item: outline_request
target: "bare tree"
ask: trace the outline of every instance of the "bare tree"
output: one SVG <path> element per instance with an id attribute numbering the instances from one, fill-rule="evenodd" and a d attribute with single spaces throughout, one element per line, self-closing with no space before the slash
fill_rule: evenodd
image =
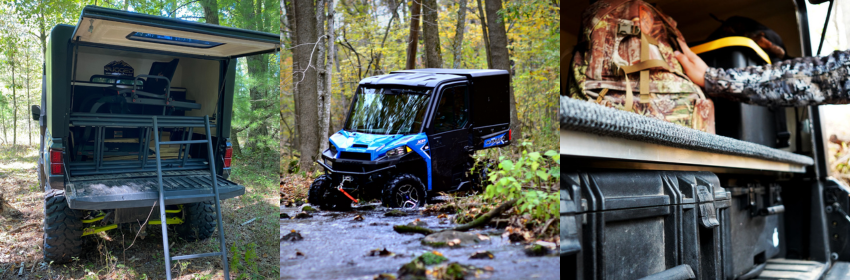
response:
<path id="1" fill-rule="evenodd" d="M 436 0 L 422 0 L 423 26 L 424 44 L 426 63 L 426 67 L 431 68 L 442 68 L 442 59 L 439 32 L 438 15 L 439 7 Z"/>
<path id="2" fill-rule="evenodd" d="M 302 171 L 312 170 L 314 160 L 318 154 L 318 132 L 317 125 L 318 121 L 317 92 L 317 79 L 315 46 L 318 42 L 318 36 L 315 28 L 310 28 L 316 26 L 316 17 L 314 16 L 316 7 L 313 1 L 293 1 L 296 25 L 304 28 L 298 28 L 297 41 L 294 47 L 294 56 L 293 65 L 295 69 L 297 94 L 296 99 L 298 114 L 299 147 L 300 155 L 299 165 Z"/>
<path id="3" fill-rule="evenodd" d="M 484 11 L 484 6 L 481 0 L 477 0 L 478 8 L 478 16 L 481 23 L 482 31 L 482 36 L 485 46 L 485 50 L 486 52 L 488 69 L 493 69 L 491 53 L 489 35 L 488 37 L 487 20 Z"/>
<path id="4" fill-rule="evenodd" d="M 487 19 L 489 32 L 490 46 L 493 68 L 506 70 L 512 75 L 509 55 L 507 47 L 508 42 L 507 39 L 504 19 L 497 13 L 502 7 L 502 0 L 486 0 Z M 521 139 L 521 126 L 519 123 L 516 110 L 516 103 L 513 88 L 511 88 L 509 101 L 510 105 L 510 114 L 511 126 L 513 138 L 517 139 Z"/>
<path id="5" fill-rule="evenodd" d="M 407 58 L 406 69 L 416 69 L 416 57 L 418 45 L 419 35 L 419 29 L 420 31 L 419 23 L 421 19 L 421 10 L 422 10 L 420 0 L 411 0 L 411 15 L 408 47 L 407 54 Z"/>
<path id="6" fill-rule="evenodd" d="M 292 101 L 294 112 L 293 117 L 295 129 L 294 130 L 295 133 L 291 134 L 292 139 L 290 142 L 292 148 L 296 147 L 300 147 L 299 136 L 300 131 L 299 128 L 298 91 L 295 85 L 298 78 L 296 74 L 298 70 L 295 66 L 295 61 L 293 56 L 293 64 L 291 76 L 292 82 L 291 90 L 292 88 L 293 103 Z M 281 5 L 285 8 L 286 22 L 288 27 L 290 44 L 294 47 L 297 43 L 297 34 L 295 8 L 292 0 L 282 0 L 283 4 Z"/>
<path id="7" fill-rule="evenodd" d="M 327 140 L 330 123 L 331 89 L 331 84 L 333 64 L 334 33 L 333 30 L 333 11 L 334 5 L 333 0 L 318 0 L 316 11 L 316 29 L 317 33 L 325 33 L 319 37 L 319 42 L 316 48 L 318 53 L 317 57 L 316 66 L 318 70 L 317 88 L 319 127 L 318 135 L 319 141 L 319 153 L 327 149 L 329 144 Z M 327 2 L 327 15 L 324 7 Z M 324 28 L 327 21 L 327 29 Z"/>
<path id="8" fill-rule="evenodd" d="M 453 44 L 453 68 L 456 69 L 460 68 L 461 56 L 461 52 L 463 43 L 463 39 L 465 31 L 466 12 L 467 6 L 467 0 L 459 0 L 459 5 L 457 18 L 456 33 Z"/>

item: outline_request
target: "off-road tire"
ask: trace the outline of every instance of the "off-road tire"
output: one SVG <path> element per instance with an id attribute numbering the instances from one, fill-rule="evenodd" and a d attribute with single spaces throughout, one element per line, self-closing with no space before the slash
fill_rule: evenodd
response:
<path id="1" fill-rule="evenodd" d="M 489 173 L 492 168 L 492 164 L 489 160 L 477 162 L 476 169 L 471 175 L 472 176 L 471 181 L 471 190 L 480 193 L 485 190 L 486 186 L 489 182 Z"/>
<path id="2" fill-rule="evenodd" d="M 215 232 L 217 225 L 215 206 L 214 201 L 206 201 L 196 203 L 184 204 L 182 209 L 183 217 L 183 223 L 176 226 L 175 228 L 180 238 L 192 242 L 209 238 Z"/>
<path id="3" fill-rule="evenodd" d="M 50 189 L 45 194 L 45 213 L 43 246 L 45 262 L 64 263 L 71 262 L 74 257 L 78 257 L 82 251 L 82 244 L 83 224 L 81 219 L 84 215 L 81 211 L 70 208 L 64 195 L 64 191 Z"/>
<path id="4" fill-rule="evenodd" d="M 410 174 L 400 174 L 389 180 L 382 191 L 381 199 L 382 205 L 392 208 L 411 208 L 404 205 L 400 205 L 398 202 L 397 196 L 400 192 L 415 191 L 417 196 L 417 202 L 415 206 L 417 208 L 422 207 L 426 204 L 427 198 L 427 193 L 424 185 L 417 176 Z M 408 198 L 413 198 L 412 193 Z"/>
<path id="5" fill-rule="evenodd" d="M 308 194 L 308 202 L 312 205 L 317 206 L 323 210 L 348 210 L 351 206 L 351 200 L 339 191 L 333 188 L 332 183 L 332 178 L 328 175 L 321 175 L 312 183 Z"/>

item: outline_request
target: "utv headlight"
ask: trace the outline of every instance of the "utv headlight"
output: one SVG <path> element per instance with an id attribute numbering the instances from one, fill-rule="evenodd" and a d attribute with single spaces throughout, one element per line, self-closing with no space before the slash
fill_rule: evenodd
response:
<path id="1" fill-rule="evenodd" d="M 403 155 L 408 153 L 413 150 L 411 150 L 408 146 L 401 146 L 394 148 L 387 151 L 386 156 L 389 157 L 394 157 Z"/>
<path id="2" fill-rule="evenodd" d="M 333 143 L 329 142 L 329 151 L 331 152 L 332 156 L 334 156 L 335 157 L 337 153 L 337 149 Z"/>

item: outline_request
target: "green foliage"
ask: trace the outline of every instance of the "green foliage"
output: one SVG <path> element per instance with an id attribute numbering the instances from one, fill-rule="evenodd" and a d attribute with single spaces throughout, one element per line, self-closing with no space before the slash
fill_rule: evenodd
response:
<path id="1" fill-rule="evenodd" d="M 427 266 L 439 264 L 443 262 L 448 261 L 448 259 L 438 252 L 436 251 L 432 251 L 434 252 L 427 252 L 415 258 L 414 261 L 418 261 L 422 263 Z"/>
<path id="2" fill-rule="evenodd" d="M 559 214 L 559 192 L 553 191 L 552 187 L 559 182 L 560 174 L 560 156 L 555 150 L 549 150 L 542 154 L 538 152 L 530 152 L 522 149 L 521 156 L 515 160 L 509 159 L 505 156 L 500 156 L 498 165 L 489 175 L 490 184 L 488 184 L 485 193 L 485 198 L 494 198 L 510 200 L 517 199 L 517 205 L 520 212 L 531 214 L 533 218 L 546 220 Z M 526 149 L 531 146 L 530 142 L 525 142 L 520 145 Z"/>

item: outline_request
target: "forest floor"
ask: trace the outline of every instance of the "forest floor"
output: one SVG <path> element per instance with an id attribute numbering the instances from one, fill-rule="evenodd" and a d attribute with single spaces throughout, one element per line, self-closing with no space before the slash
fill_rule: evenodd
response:
<path id="1" fill-rule="evenodd" d="M 0 216 L 0 279 L 165 279 L 165 274 L 161 237 L 158 226 L 149 227 L 147 238 L 135 238 L 136 233 L 117 229 L 99 233 L 91 237 L 84 237 L 83 253 L 78 259 L 66 264 L 44 263 L 42 251 L 44 207 L 43 197 L 44 191 L 38 187 L 36 172 L 37 149 L 30 147 L 11 148 L 7 146 L 0 146 L 0 189 L 15 213 Z M 234 280 L 238 276 L 256 279 L 267 279 L 279 277 L 274 241 L 278 232 L 277 225 L 273 223 L 279 205 L 277 200 L 275 178 L 280 173 L 274 156 L 268 168 L 259 168 L 256 159 L 235 159 L 230 179 L 247 187 L 245 195 L 225 201 L 221 204 L 229 254 L 230 270 Z M 221 260 L 217 258 L 203 258 L 187 261 L 172 262 L 172 276 L 176 279 L 220 279 L 223 275 Z M 204 241 L 188 242 L 174 238 L 170 246 L 172 255 L 219 251 L 218 230 L 212 237 Z M 243 226 L 242 224 L 255 217 L 254 221 Z"/>
<path id="2" fill-rule="evenodd" d="M 453 247 L 434 247 L 422 244 L 424 234 L 397 233 L 392 226 L 424 222 L 429 229 L 438 230 L 454 227 L 460 208 L 455 206 L 474 201 L 480 204 L 476 197 L 450 199 L 451 203 L 444 201 L 416 210 L 404 210 L 402 216 L 386 215 L 391 210 L 380 206 L 378 200 L 347 211 L 314 211 L 306 218 L 293 218 L 305 208 L 306 193 L 312 180 L 310 176 L 288 174 L 281 177 L 280 262 L 281 279 L 397 279 L 402 279 L 400 268 L 420 256 L 435 253 L 448 259 L 440 264 L 427 266 L 427 279 L 452 279 L 447 274 L 449 264 L 456 262 L 469 270 L 468 278 L 495 279 L 560 279 L 560 257 L 553 250 L 544 256 L 529 256 L 525 251 L 534 241 L 545 241 L 553 245 L 558 243 L 558 233 L 530 236 L 525 241 L 517 241 L 516 237 L 505 233 L 505 221 L 517 217 L 494 219 L 503 221 L 500 226 L 492 221 L 488 226 L 468 231 L 473 235 L 484 236 L 479 242 L 472 245 Z M 492 257 L 478 259 L 471 256 L 486 250 Z M 483 214 L 484 211 L 471 211 L 464 209 L 463 213 Z M 300 240 L 291 240 L 296 234 Z"/>

